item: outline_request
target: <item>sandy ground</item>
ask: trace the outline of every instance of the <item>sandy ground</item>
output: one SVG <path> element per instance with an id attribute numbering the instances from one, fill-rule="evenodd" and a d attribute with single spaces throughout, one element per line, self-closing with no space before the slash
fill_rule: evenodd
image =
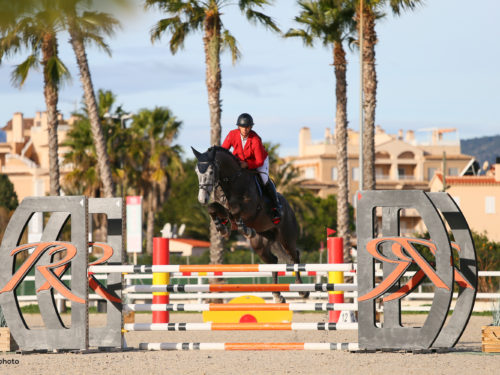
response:
<path id="1" fill-rule="evenodd" d="M 353 353 L 337 351 L 249 351 L 245 352 L 217 351 L 171 351 L 151 352 L 135 350 L 112 352 L 91 352 L 80 354 L 65 353 L 49 354 L 28 354 L 0 353 L 0 374 L 162 374 L 343 374 L 443 374 L 498 374 L 500 370 L 500 354 L 489 354 L 481 353 L 481 326 L 491 323 L 491 317 L 473 317 L 454 352 L 418 354 L 408 353 Z M 311 331 L 251 332 L 231 331 L 193 332 L 130 332 L 125 335 L 128 346 L 137 348 L 140 342 L 357 342 L 357 331 Z M 201 314 L 186 314 L 176 313 L 171 315 L 171 322 L 201 322 Z M 293 320 L 297 322 L 306 321 L 312 322 L 325 321 L 326 317 L 321 314 L 296 314 Z M 417 324 L 423 320 L 423 315 L 404 315 L 404 323 Z M 151 322 L 151 314 L 136 314 L 136 322 Z M 40 317 L 32 314 L 26 320 L 34 326 L 40 323 Z M 93 322 L 104 321 L 104 314 L 91 317 Z M 14 364 L 7 362 L 19 362 Z"/>

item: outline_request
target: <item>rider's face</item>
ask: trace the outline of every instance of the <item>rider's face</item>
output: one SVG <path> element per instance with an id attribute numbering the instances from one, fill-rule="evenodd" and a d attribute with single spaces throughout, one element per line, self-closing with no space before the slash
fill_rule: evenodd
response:
<path id="1" fill-rule="evenodd" d="M 249 134 L 252 128 L 252 126 L 244 127 L 240 126 L 238 127 L 240 132 L 240 133 L 244 138 L 248 137 Z"/>

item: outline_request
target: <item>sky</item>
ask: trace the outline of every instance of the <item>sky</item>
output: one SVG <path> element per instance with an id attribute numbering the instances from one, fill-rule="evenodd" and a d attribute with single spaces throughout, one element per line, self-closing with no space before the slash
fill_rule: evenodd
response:
<path id="1" fill-rule="evenodd" d="M 500 117 L 497 110 L 500 102 L 500 30 L 498 23 L 499 0 L 426 0 L 415 10 L 396 17 L 389 14 L 378 22 L 376 28 L 378 39 L 376 49 L 378 89 L 377 98 L 376 123 L 393 135 L 401 130 L 457 127 L 460 139 L 500 134 Z M 229 53 L 222 55 L 222 138 L 233 129 L 239 113 L 248 112 L 254 117 L 254 128 L 264 141 L 280 144 L 279 155 L 298 155 L 298 132 L 304 126 L 310 127 L 313 140 L 322 140 L 326 128 L 335 129 L 335 85 L 331 50 L 318 43 L 312 48 L 304 46 L 301 40 L 294 38 L 285 39 L 260 26 L 248 23 L 234 4 L 223 9 L 223 22 L 236 38 L 242 54 L 241 60 L 233 67 Z M 112 50 L 112 57 L 96 49 L 88 49 L 88 57 L 95 88 L 110 90 L 117 96 L 117 104 L 133 114 L 143 108 L 168 107 L 183 124 L 177 142 L 184 147 L 186 157 L 191 157 L 190 145 L 204 152 L 210 145 L 209 123 L 202 33 L 194 33 L 186 39 L 185 48 L 172 55 L 168 47 L 168 36 L 152 45 L 149 35 L 150 28 L 164 16 L 157 11 L 147 11 L 137 8 L 133 15 L 118 15 L 123 27 L 108 43 Z M 15 112 L 23 112 L 25 117 L 34 117 L 36 111 L 45 111 L 41 73 L 33 72 L 21 90 L 10 85 L 10 71 L 25 55 L 4 60 L 0 67 L 0 126 L 4 126 Z M 66 118 L 81 105 L 82 92 L 74 55 L 65 35 L 61 35 L 59 45 L 61 56 L 74 77 L 60 92 L 59 109 Z M 360 89 L 358 51 L 348 51 L 348 119 L 350 129 L 359 130 Z M 283 31 L 299 26 L 292 20 L 300 12 L 295 0 L 278 0 L 264 12 L 272 16 Z M 423 131 L 416 135 L 426 136 L 427 132 Z"/>

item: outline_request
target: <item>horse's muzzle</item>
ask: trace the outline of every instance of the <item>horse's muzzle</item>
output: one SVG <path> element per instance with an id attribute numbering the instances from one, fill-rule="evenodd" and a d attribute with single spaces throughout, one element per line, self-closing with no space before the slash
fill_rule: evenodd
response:
<path id="1" fill-rule="evenodd" d="M 208 204 L 210 196 L 210 194 L 204 189 L 199 189 L 198 200 L 200 203 L 200 204 L 204 205 Z"/>

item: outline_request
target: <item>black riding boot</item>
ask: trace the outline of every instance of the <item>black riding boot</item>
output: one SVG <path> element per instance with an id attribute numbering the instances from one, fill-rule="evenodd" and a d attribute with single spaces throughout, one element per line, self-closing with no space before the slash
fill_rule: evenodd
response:
<path id="1" fill-rule="evenodd" d="M 281 207 L 275 186 L 271 179 L 268 179 L 268 181 L 264 186 L 266 192 L 272 203 L 272 214 L 271 218 L 273 223 L 277 224 L 281 221 L 282 211 Z"/>

